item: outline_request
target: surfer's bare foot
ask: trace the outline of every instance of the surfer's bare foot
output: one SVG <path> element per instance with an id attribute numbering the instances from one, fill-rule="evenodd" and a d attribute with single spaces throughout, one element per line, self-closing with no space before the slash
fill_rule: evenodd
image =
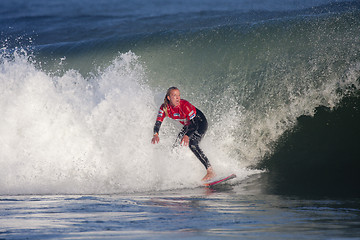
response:
<path id="1" fill-rule="evenodd" d="M 207 170 L 207 173 L 202 180 L 203 181 L 207 181 L 211 179 L 216 175 L 212 168 L 213 167 L 209 167 Z"/>

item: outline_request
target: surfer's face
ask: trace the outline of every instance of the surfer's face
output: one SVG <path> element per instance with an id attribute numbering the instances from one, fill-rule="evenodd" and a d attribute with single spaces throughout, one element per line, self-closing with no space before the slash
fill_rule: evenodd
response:
<path id="1" fill-rule="evenodd" d="M 171 105 L 176 106 L 178 106 L 180 103 L 180 91 L 177 89 L 173 89 L 175 90 L 171 90 L 169 97 L 168 95 L 168 100 L 169 100 Z"/>

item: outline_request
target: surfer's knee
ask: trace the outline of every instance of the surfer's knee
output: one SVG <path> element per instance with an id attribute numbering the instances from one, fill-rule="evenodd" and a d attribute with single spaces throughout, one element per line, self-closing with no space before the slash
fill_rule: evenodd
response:
<path id="1" fill-rule="evenodd" d="M 199 145 L 192 143 L 194 142 L 189 141 L 189 147 L 193 152 L 197 150 L 198 146 Z"/>
<path id="2" fill-rule="evenodd" d="M 189 146 L 192 151 L 194 151 L 198 149 L 198 147 L 199 141 L 195 139 L 190 139 L 189 142 Z"/>

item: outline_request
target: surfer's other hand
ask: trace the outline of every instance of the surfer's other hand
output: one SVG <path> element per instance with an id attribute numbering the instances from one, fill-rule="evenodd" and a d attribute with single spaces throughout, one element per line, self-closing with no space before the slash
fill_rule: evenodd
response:
<path id="1" fill-rule="evenodd" d="M 185 134 L 181 141 L 181 145 L 186 146 L 190 145 L 189 144 L 189 137 L 186 135 Z"/>

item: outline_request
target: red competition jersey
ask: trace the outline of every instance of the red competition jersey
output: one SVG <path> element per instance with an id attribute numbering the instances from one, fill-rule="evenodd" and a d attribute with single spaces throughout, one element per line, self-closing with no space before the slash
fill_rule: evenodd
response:
<path id="1" fill-rule="evenodd" d="M 182 124 L 185 125 L 189 125 L 191 120 L 196 116 L 196 108 L 186 100 L 180 98 L 180 102 L 179 106 L 173 106 L 169 103 L 167 109 L 168 117 L 177 120 Z M 166 117 L 163 108 L 164 108 L 164 104 L 163 103 L 160 107 L 156 121 L 164 122 L 163 121 L 165 117 Z"/>

